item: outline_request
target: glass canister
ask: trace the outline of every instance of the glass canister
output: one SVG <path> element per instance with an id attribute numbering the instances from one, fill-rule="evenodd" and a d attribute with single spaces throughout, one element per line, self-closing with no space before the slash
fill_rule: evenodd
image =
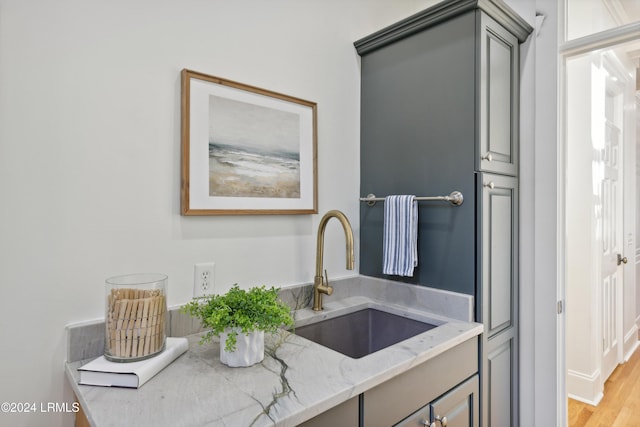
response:
<path id="1" fill-rule="evenodd" d="M 134 274 L 112 277 L 105 280 L 105 336 L 104 355 L 107 360 L 118 362 L 131 362 L 147 359 L 163 351 L 165 347 L 166 335 L 165 323 L 167 308 L 167 289 L 168 279 L 166 275 L 156 273 Z"/>

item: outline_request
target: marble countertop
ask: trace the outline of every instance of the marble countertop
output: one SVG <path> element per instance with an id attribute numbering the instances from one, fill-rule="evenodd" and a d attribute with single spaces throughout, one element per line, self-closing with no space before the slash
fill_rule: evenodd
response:
<path id="1" fill-rule="evenodd" d="M 359 359 L 353 359 L 303 338 L 284 331 L 274 336 L 266 336 L 264 361 L 249 368 L 229 368 L 219 362 L 219 341 L 199 345 L 200 334 L 188 335 L 190 349 L 139 389 L 99 387 L 78 385 L 78 368 L 91 359 L 77 360 L 66 364 L 66 374 L 91 424 L 99 427 L 128 425 L 145 426 L 295 426 L 452 348 L 457 345 L 482 333 L 482 324 L 462 320 L 456 320 L 391 302 L 360 295 L 335 300 L 325 299 L 325 310 L 318 314 L 307 308 L 296 311 L 299 324 L 311 323 L 319 319 L 367 307 L 380 308 L 415 318 L 427 317 L 440 326 Z"/>

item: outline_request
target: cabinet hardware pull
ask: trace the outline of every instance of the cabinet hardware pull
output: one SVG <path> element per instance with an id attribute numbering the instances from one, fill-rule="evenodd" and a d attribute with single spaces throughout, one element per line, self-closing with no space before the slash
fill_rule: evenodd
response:
<path id="1" fill-rule="evenodd" d="M 430 423 L 428 420 L 424 420 L 419 422 L 425 427 L 437 427 L 435 422 Z"/>
<path id="2" fill-rule="evenodd" d="M 481 157 L 482 160 L 485 160 L 489 162 L 492 162 L 492 157 L 491 153 L 487 153 L 486 155 Z"/>
<path id="3" fill-rule="evenodd" d="M 442 417 L 440 417 L 439 415 L 435 417 L 435 421 L 439 423 L 441 426 L 442 427 L 446 427 L 448 422 L 447 418 L 446 416 Z"/>
<path id="4" fill-rule="evenodd" d="M 489 189 L 494 189 L 495 187 L 495 185 L 493 181 L 491 181 L 489 182 L 484 184 L 484 187 L 491 188 Z"/>

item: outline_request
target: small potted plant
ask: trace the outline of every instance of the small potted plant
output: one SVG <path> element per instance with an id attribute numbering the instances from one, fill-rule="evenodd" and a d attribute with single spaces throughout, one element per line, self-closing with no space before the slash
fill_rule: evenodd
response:
<path id="1" fill-rule="evenodd" d="M 220 358 L 222 363 L 232 367 L 241 367 L 250 366 L 263 360 L 264 356 L 264 332 L 273 333 L 283 326 L 293 326 L 293 320 L 290 307 L 278 299 L 278 288 L 254 287 L 245 291 L 236 284 L 224 295 L 214 295 L 195 298 L 183 307 L 183 311 L 199 319 L 204 327 L 209 329 L 202 339 L 200 343 L 209 342 L 214 335 L 220 337 Z"/>

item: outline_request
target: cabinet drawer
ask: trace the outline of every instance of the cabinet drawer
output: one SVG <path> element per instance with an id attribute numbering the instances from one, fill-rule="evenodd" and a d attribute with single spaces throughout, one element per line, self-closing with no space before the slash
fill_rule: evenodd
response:
<path id="1" fill-rule="evenodd" d="M 424 407 L 395 426 L 398 427 L 423 427 L 428 426 L 440 427 L 445 424 L 449 427 L 477 427 L 479 424 L 479 384 L 478 375 L 475 376 L 456 387 L 435 401 Z"/>
<path id="2" fill-rule="evenodd" d="M 359 427 L 359 401 L 358 397 L 355 397 L 301 424 L 300 427 L 319 427 L 328 426 Z"/>

